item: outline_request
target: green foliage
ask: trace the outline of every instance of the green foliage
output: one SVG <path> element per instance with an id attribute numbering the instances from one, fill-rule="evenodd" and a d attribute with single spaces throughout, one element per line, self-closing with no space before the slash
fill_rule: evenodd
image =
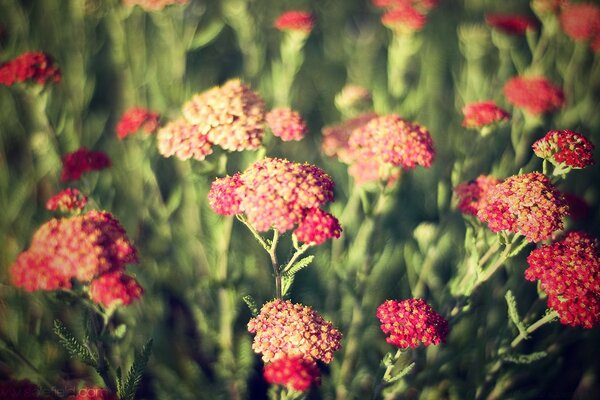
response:
<path id="1" fill-rule="evenodd" d="M 140 383 L 148 362 L 152 349 L 153 339 L 149 339 L 140 352 L 136 354 L 133 362 L 124 381 L 118 384 L 119 390 L 118 395 L 121 400 L 135 400 L 135 394 Z"/>
<path id="2" fill-rule="evenodd" d="M 98 367 L 98 356 L 91 351 L 86 344 L 81 343 L 65 325 L 60 320 L 56 319 L 54 321 L 54 333 L 57 335 L 62 346 L 66 349 L 70 356 L 83 362 L 86 364 L 95 368 Z"/>

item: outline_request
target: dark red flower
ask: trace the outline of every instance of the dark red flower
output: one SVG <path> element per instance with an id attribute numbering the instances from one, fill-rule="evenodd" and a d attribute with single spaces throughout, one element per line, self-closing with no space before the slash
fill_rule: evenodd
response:
<path id="1" fill-rule="evenodd" d="M 382 24 L 391 29 L 403 32 L 412 32 L 420 30 L 424 27 L 427 21 L 426 15 L 420 12 L 409 4 L 408 6 L 400 7 L 391 9 L 384 14 L 381 18 Z"/>
<path id="2" fill-rule="evenodd" d="M 292 390 L 302 392 L 308 390 L 312 384 L 320 382 L 320 372 L 315 362 L 300 356 L 284 356 L 265 365 L 263 375 L 266 381 L 272 384 L 277 384 L 282 385 Z"/>
<path id="3" fill-rule="evenodd" d="M 74 181 L 79 179 L 83 173 L 104 169 L 111 166 L 111 160 L 103 151 L 91 151 L 84 147 L 73 152 L 65 154 L 62 159 L 63 167 L 60 180 L 64 182 L 69 181 Z"/>
<path id="4" fill-rule="evenodd" d="M 304 218 L 299 224 L 294 233 L 300 242 L 319 245 L 332 238 L 339 238 L 341 234 L 342 230 L 338 220 L 332 215 L 318 208 L 313 208 L 308 210 Z"/>
<path id="5" fill-rule="evenodd" d="M 510 117 L 510 113 L 502 108 L 496 105 L 496 103 L 492 101 L 471 103 L 464 106 L 462 110 L 464 117 L 462 125 L 467 128 L 481 128 L 508 120 Z"/>
<path id="6" fill-rule="evenodd" d="M 159 120 L 159 114 L 143 108 L 132 108 L 125 112 L 117 124 L 116 129 L 117 135 L 119 139 L 124 139 L 127 135 L 135 134 L 138 130 L 143 129 L 149 134 L 154 132 L 158 128 Z"/>
<path id="7" fill-rule="evenodd" d="M 42 85 L 48 82 L 58 83 L 61 79 L 61 75 L 59 70 L 51 56 L 41 52 L 27 52 L 10 61 L 0 65 L 0 83 L 8 86 L 27 81 L 32 81 L 38 84 Z"/>
<path id="8" fill-rule="evenodd" d="M 537 28 L 537 22 L 533 19 L 527 16 L 512 14 L 500 14 L 490 13 L 485 16 L 486 23 L 492 27 L 502 31 L 503 32 L 514 35 L 524 35 L 527 30 Z"/>
<path id="9" fill-rule="evenodd" d="M 533 115 L 537 115 L 550 112 L 563 106 L 565 101 L 564 93 L 561 88 L 554 85 L 549 81 L 542 77 L 515 77 L 507 81 L 503 88 L 504 94 L 509 102 L 516 107 L 521 108 Z"/>
<path id="10" fill-rule="evenodd" d="M 542 138 L 533 143 L 532 147 L 535 154 L 539 157 L 550 161 L 553 165 L 560 166 L 566 166 L 571 168 L 580 169 L 594 164 L 593 155 L 594 146 L 584 135 L 568 130 L 556 130 L 549 132 Z"/>
<path id="11" fill-rule="evenodd" d="M 283 31 L 287 30 L 303 32 L 307 34 L 310 33 L 313 28 L 315 21 L 315 19 L 312 13 L 303 11 L 296 10 L 292 10 L 283 13 L 278 17 L 274 23 L 274 25 L 278 30 Z"/>
<path id="12" fill-rule="evenodd" d="M 560 15 L 560 25 L 565 34 L 575 41 L 587 41 L 596 39 L 600 33 L 600 7 L 591 3 L 574 3 L 565 5 L 562 9 Z"/>

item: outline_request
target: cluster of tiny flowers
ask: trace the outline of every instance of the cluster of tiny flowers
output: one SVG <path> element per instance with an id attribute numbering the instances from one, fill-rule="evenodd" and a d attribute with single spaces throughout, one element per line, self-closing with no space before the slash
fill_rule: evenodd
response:
<path id="1" fill-rule="evenodd" d="M 575 41 L 591 41 L 594 43 L 600 40 L 600 6 L 590 3 L 574 3 L 565 5 L 562 9 L 559 17 L 560 21 L 560 26 L 565 34 Z"/>
<path id="2" fill-rule="evenodd" d="M 280 138 L 284 141 L 297 141 L 303 139 L 308 132 L 308 128 L 305 121 L 298 112 L 288 108 L 276 108 L 266 114 L 266 121 L 273 134 L 274 135 Z"/>
<path id="3" fill-rule="evenodd" d="M 584 135 L 568 130 L 556 130 L 549 132 L 542 138 L 533 143 L 532 147 L 535 154 L 539 157 L 547 160 L 557 166 L 566 166 L 571 168 L 580 169 L 594 164 L 593 155 L 594 146 Z"/>
<path id="4" fill-rule="evenodd" d="M 111 160 L 103 151 L 91 151 L 84 147 L 81 148 L 71 153 L 65 154 L 62 158 L 63 169 L 62 170 L 60 179 L 64 182 L 71 181 L 75 181 L 79 179 L 83 173 L 104 169 L 111 166 Z"/>
<path id="5" fill-rule="evenodd" d="M 369 113 L 365 113 L 338 124 L 325 127 L 322 131 L 322 152 L 328 156 L 335 157 L 346 164 L 350 164 L 355 160 L 349 145 L 349 140 L 352 133 L 355 129 L 365 126 L 369 122 L 379 116 L 375 113 L 371 112 Z"/>
<path id="6" fill-rule="evenodd" d="M 69 396 L 66 400 L 118 400 L 117 396 L 108 390 L 104 388 L 81 388 L 76 395 Z"/>
<path id="7" fill-rule="evenodd" d="M 448 322 L 431 308 L 423 299 L 408 299 L 403 301 L 387 300 L 377 308 L 376 316 L 381 322 L 381 329 L 385 334 L 389 335 L 386 339 L 387 343 L 394 345 L 400 348 L 417 348 L 421 343 L 426 346 L 445 343 L 447 335 L 449 331 Z"/>
<path id="8" fill-rule="evenodd" d="M 562 89 L 554 85 L 549 81 L 542 77 L 515 77 L 507 81 L 503 89 L 504 94 L 509 102 L 516 107 L 521 108 L 533 115 L 537 115 L 549 112 L 564 106 L 565 98 Z"/>
<path id="9" fill-rule="evenodd" d="M 40 400 L 47 399 L 39 395 L 40 390 L 38 386 L 26 379 L 24 380 L 12 380 L 0 381 L 0 399 L 5 400 Z"/>
<path id="10" fill-rule="evenodd" d="M 87 196 L 83 195 L 77 188 L 66 188 L 46 201 L 46 209 L 50 211 L 70 212 L 82 210 L 86 205 L 88 200 Z"/>
<path id="11" fill-rule="evenodd" d="M 126 6 L 132 7 L 137 5 L 143 9 L 149 11 L 158 11 L 163 9 L 168 6 L 173 5 L 182 5 L 187 4 L 190 0 L 123 0 L 123 4 Z"/>
<path id="12" fill-rule="evenodd" d="M 303 392 L 309 389 L 313 383 L 318 383 L 320 380 L 320 372 L 316 364 L 313 360 L 309 360 L 301 356 L 283 357 L 275 360 L 265 365 L 263 372 L 264 379 L 271 384 L 276 384 L 284 386 L 289 389 L 300 392 Z"/>
<path id="13" fill-rule="evenodd" d="M 568 214 L 568 209 L 562 195 L 544 174 L 536 172 L 513 176 L 490 188 L 484 198 L 485 204 L 479 208 L 477 215 L 480 220 L 487 223 L 492 232 L 507 231 L 523 234 L 529 242 L 537 242 L 549 239 L 554 232 L 563 228 L 563 218 Z"/>
<path id="14" fill-rule="evenodd" d="M 462 110 L 464 117 L 462 124 L 463 127 L 474 129 L 478 129 L 505 121 L 510 120 L 510 113 L 497 105 L 494 101 L 485 101 L 481 102 L 471 103 L 464 106 Z"/>
<path id="15" fill-rule="evenodd" d="M 145 130 L 149 134 L 154 132 L 158 128 L 159 122 L 159 114 L 143 108 L 135 107 L 125 112 L 117 124 L 116 129 L 117 135 L 119 139 L 124 139 L 126 136 L 134 134 L 141 129 Z"/>
<path id="16" fill-rule="evenodd" d="M 334 352 L 340 349 L 342 335 L 333 325 L 309 307 L 287 301 L 277 299 L 265 304 L 261 309 L 259 315 L 251 319 L 248 324 L 248 332 L 255 334 L 252 347 L 255 352 L 262 355 L 263 362 L 267 363 L 281 358 L 299 356 L 310 361 L 319 360 L 328 364 L 333 360 Z"/>
<path id="17" fill-rule="evenodd" d="M 129 279 L 121 279 L 120 283 L 128 290 L 122 290 L 109 286 L 117 283 L 115 278 L 106 285 L 107 280 L 104 275 L 122 272 L 127 264 L 138 262 L 137 251 L 127 237 L 124 229 L 116 218 L 107 212 L 101 212 L 93 210 L 83 215 L 51 220 L 40 227 L 33 236 L 30 247 L 19 255 L 10 270 L 13 284 L 30 292 L 38 290 L 53 290 L 71 287 L 73 279 L 86 283 L 101 279 L 97 287 L 106 290 L 106 294 L 97 289 L 94 299 L 102 299 L 101 304 L 107 305 L 119 300 L 131 302 L 129 298 L 114 297 L 126 292 L 129 297 L 141 295 L 141 288 L 134 290 L 133 285 Z M 114 296 L 110 300 L 111 292 Z"/>
<path id="18" fill-rule="evenodd" d="M 49 82 L 56 83 L 60 82 L 61 78 L 60 70 L 53 61 L 52 57 L 42 52 L 27 52 L 10 61 L 0 65 L 0 84 L 10 86 L 14 84 L 28 81 L 32 81 L 38 84 L 43 85 Z"/>
<path id="19" fill-rule="evenodd" d="M 265 112 L 265 104 L 261 97 L 238 79 L 228 81 L 219 87 L 214 87 L 202 93 L 196 95 L 183 105 L 182 112 L 187 121 L 198 126 L 200 132 L 206 135 L 209 142 L 218 145 L 224 149 L 232 151 L 255 150 L 260 146 L 264 134 Z"/>
<path id="20" fill-rule="evenodd" d="M 112 307 L 115 303 L 119 302 L 123 305 L 129 305 L 135 300 L 141 297 L 143 293 L 143 289 L 135 279 L 119 270 L 103 274 L 93 280 L 90 285 L 90 296 L 93 302 L 100 304 L 107 308 Z"/>
<path id="21" fill-rule="evenodd" d="M 528 29 L 537 29 L 537 22 L 528 16 L 512 14 L 487 14 L 484 19 L 488 25 L 505 33 L 516 35 L 524 35 Z"/>
<path id="22" fill-rule="evenodd" d="M 458 200 L 457 208 L 462 213 L 476 216 L 478 212 L 484 205 L 484 200 L 489 189 L 501 182 L 502 181 L 492 176 L 487 176 L 481 175 L 474 180 L 458 184 L 454 189 L 454 191 Z"/>
<path id="23" fill-rule="evenodd" d="M 539 280 L 542 288 L 548 296 L 548 306 L 553 309 L 559 314 L 561 323 L 572 326 L 581 326 L 587 329 L 600 325 L 600 244 L 596 239 L 583 232 L 569 232 L 560 240 L 549 245 L 542 246 L 532 251 L 527 260 L 529 267 L 525 272 L 526 279 L 532 281 Z"/>
<path id="24" fill-rule="evenodd" d="M 292 31 L 301 32 L 308 34 L 312 31 L 315 21 L 314 15 L 309 12 L 296 10 L 292 10 L 283 13 L 275 20 L 274 25 L 278 30 L 283 31 Z"/>
<path id="25" fill-rule="evenodd" d="M 294 232 L 297 238 L 300 242 L 318 245 L 322 244 L 327 240 L 333 238 L 339 238 L 341 234 L 342 230 L 338 220 L 330 214 L 318 208 L 312 208 L 306 212 L 306 214 Z"/>
<path id="26" fill-rule="evenodd" d="M 201 130 L 200 126 L 191 124 L 181 117 L 168 123 L 158 131 L 157 138 L 157 146 L 160 154 L 166 157 L 175 156 L 183 161 L 192 158 L 200 161 L 205 159 L 206 156 L 212 154 L 212 144 L 208 139 L 207 135 Z"/>
<path id="27" fill-rule="evenodd" d="M 271 227 L 283 232 L 291 229 L 297 224 L 303 224 L 301 232 L 308 240 L 321 240 L 329 227 L 331 235 L 339 233 L 331 219 L 333 216 L 316 218 L 316 226 L 309 227 L 313 219 L 304 221 L 307 215 L 311 216 L 315 215 L 315 209 L 333 200 L 333 192 L 334 182 L 322 169 L 309 164 L 301 164 L 275 158 L 265 158 L 249 166 L 243 173 L 219 179 L 214 182 L 208 195 L 209 203 L 215 212 L 226 215 L 245 214 L 250 224 L 259 231 L 268 231 Z"/>
<path id="28" fill-rule="evenodd" d="M 419 11 L 415 8 L 409 5 L 406 6 L 394 8 L 385 12 L 381 18 L 382 24 L 391 29 L 398 32 L 408 33 L 421 30 L 425 25 L 427 21 L 427 16 Z"/>

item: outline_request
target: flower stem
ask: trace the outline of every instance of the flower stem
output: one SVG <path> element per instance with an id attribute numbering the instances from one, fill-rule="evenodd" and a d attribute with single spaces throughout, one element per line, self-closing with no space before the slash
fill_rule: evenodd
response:
<path id="1" fill-rule="evenodd" d="M 553 311 L 548 312 L 541 318 L 537 321 L 531 325 L 526 330 L 527 334 L 530 334 L 546 324 L 554 321 L 559 317 L 557 311 L 551 310 Z M 511 343 L 511 347 L 514 348 L 522 341 L 527 337 L 519 334 Z"/>
<path id="2" fill-rule="evenodd" d="M 275 286 L 276 286 L 275 290 L 277 299 L 282 299 L 282 272 L 277 259 L 276 250 L 279 238 L 279 232 L 277 229 L 273 229 L 274 232 L 270 247 L 268 251 L 271 261 L 275 278 Z"/>

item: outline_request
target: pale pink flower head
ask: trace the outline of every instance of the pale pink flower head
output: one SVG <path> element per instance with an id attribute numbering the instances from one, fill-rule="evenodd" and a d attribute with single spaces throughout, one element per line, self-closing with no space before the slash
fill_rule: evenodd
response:
<path id="1" fill-rule="evenodd" d="M 513 35 L 524 35 L 528 29 L 537 29 L 537 22 L 532 18 L 527 16 L 515 14 L 506 14 L 490 13 L 485 16 L 485 20 L 488 25 L 505 33 Z"/>
<path id="2" fill-rule="evenodd" d="M 273 384 L 281 385 L 293 391 L 304 392 L 308 390 L 313 384 L 320 382 L 320 372 L 315 362 L 300 356 L 284 356 L 265 365 L 263 372 L 263 376 L 268 383 Z"/>
<path id="3" fill-rule="evenodd" d="M 237 173 L 232 176 L 228 176 L 216 179 L 211 185 L 208 195 L 209 206 L 218 214 L 231 216 L 243 213 L 240 207 L 241 199 L 237 193 L 237 189 L 243 184 L 239 173 Z"/>
<path id="4" fill-rule="evenodd" d="M 170 122 L 159 130 L 157 134 L 157 146 L 160 154 L 166 157 L 175 156 L 183 161 L 192 158 L 200 161 L 204 159 L 213 152 L 212 147 L 212 143 L 209 139 L 207 134 L 201 128 L 199 125 L 193 125 L 181 118 Z"/>
<path id="5" fill-rule="evenodd" d="M 457 208 L 462 213 L 476 216 L 478 212 L 485 204 L 484 203 L 488 190 L 502 181 L 492 176 L 481 175 L 474 180 L 467 182 L 460 183 L 455 187 L 454 191 L 458 200 Z"/>
<path id="6" fill-rule="evenodd" d="M 470 103 L 464 106 L 462 110 L 464 117 L 462 124 L 463 127 L 474 129 L 479 129 L 506 121 L 510 120 L 510 113 L 497 105 L 494 101 L 484 101 L 480 102 Z"/>
<path id="7" fill-rule="evenodd" d="M 255 334 L 252 347 L 255 352 L 262 355 L 262 360 L 266 363 L 283 358 L 298 356 L 310 361 L 320 360 L 328 365 L 333 359 L 334 352 L 340 349 L 342 336 L 339 330 L 310 307 L 305 306 L 287 301 L 276 299 L 265 304 L 258 315 L 250 320 L 248 324 L 248 332 Z"/>
<path id="8" fill-rule="evenodd" d="M 427 21 L 427 16 L 419 11 L 410 5 L 391 9 L 385 12 L 381 19 L 382 24 L 396 32 L 409 33 L 421 30 L 425 25 Z"/>
<path id="9" fill-rule="evenodd" d="M 136 107 L 130 109 L 125 112 L 117 124 L 116 129 L 117 135 L 119 139 L 123 139 L 129 135 L 135 134 L 137 132 L 142 129 L 149 134 L 155 132 L 159 124 L 159 114 L 146 109 L 144 108 Z"/>
<path id="10" fill-rule="evenodd" d="M 507 81 L 504 86 L 503 91 L 509 103 L 518 108 L 522 108 L 527 112 L 533 115 L 539 115 L 553 111 L 563 106 L 565 102 L 564 93 L 561 88 L 553 84 L 545 78 L 541 77 L 526 77 L 521 76 L 514 77 Z"/>
<path id="11" fill-rule="evenodd" d="M 198 126 L 199 131 L 206 136 L 210 142 L 230 151 L 256 150 L 260 147 L 264 133 L 265 123 L 265 104 L 261 97 L 238 79 L 226 81 L 221 87 L 214 87 L 202 93 L 196 95 L 183 105 L 183 116 L 192 124 Z"/>
<path id="12" fill-rule="evenodd" d="M 485 204 L 479 208 L 477 215 L 480 220 L 487 223 L 492 232 L 507 231 L 524 235 L 529 242 L 537 242 L 551 238 L 553 233 L 563 228 L 563 219 L 568 213 L 568 208 L 562 195 L 546 176 L 537 172 L 512 176 L 489 189 L 484 198 Z"/>
<path id="13" fill-rule="evenodd" d="M 101 151 L 91 151 L 84 147 L 70 153 L 65 154 L 62 158 L 63 167 L 60 178 L 62 182 L 73 181 L 79 180 L 84 173 L 101 170 L 111 166 L 111 161 L 107 154 Z"/>
<path id="14" fill-rule="evenodd" d="M 299 113 L 289 108 L 276 108 L 266 113 L 266 121 L 274 136 L 278 137 L 284 141 L 298 141 L 304 138 L 304 137 L 308 132 L 308 128 L 305 121 Z"/>
<path id="15" fill-rule="evenodd" d="M 318 208 L 312 208 L 307 211 L 306 214 L 294 232 L 297 238 L 300 242 L 318 245 L 322 244 L 327 240 L 333 238 L 339 238 L 341 234 L 342 230 L 338 220 L 332 215 Z"/>
<path id="16" fill-rule="evenodd" d="M 105 273 L 92 280 L 90 286 L 90 296 L 93 302 L 101 305 L 107 308 L 113 308 L 120 305 L 125 306 L 130 304 L 141 297 L 143 293 L 143 289 L 136 279 L 118 270 Z"/>
<path id="17" fill-rule="evenodd" d="M 539 280 L 542 289 L 548 296 L 548 306 L 553 309 L 559 314 L 561 323 L 572 326 L 580 326 L 589 329 L 600 325 L 600 246 L 598 240 L 583 232 L 569 232 L 561 239 L 551 244 L 542 246 L 532 251 L 527 260 L 529 267 L 525 272 L 526 279 L 532 281 Z"/>
<path id="18" fill-rule="evenodd" d="M 315 21 L 314 15 L 309 12 L 297 10 L 291 10 L 283 13 L 275 20 L 274 25 L 279 31 L 293 31 L 308 34 L 312 31 Z"/>
<path id="19" fill-rule="evenodd" d="M 11 86 L 16 83 L 20 83 L 30 81 L 37 83 L 35 84 L 43 85 L 49 82 L 54 83 L 59 83 L 61 79 L 61 74 L 59 69 L 51 56 L 43 52 L 26 52 L 14 59 L 0 65 L 0 84 Z"/>
<path id="20" fill-rule="evenodd" d="M 562 9 L 559 17 L 562 31 L 574 41 L 588 41 L 596 39 L 600 34 L 600 7 L 592 3 L 567 3 Z"/>
<path id="21" fill-rule="evenodd" d="M 549 161 L 556 166 L 564 166 L 576 169 L 581 169 L 594 164 L 593 155 L 594 146 L 586 137 L 579 133 L 568 130 L 555 130 L 549 132 L 542 138 L 533 143 L 532 147 L 535 154 L 539 157 Z"/>
<path id="22" fill-rule="evenodd" d="M 413 299 L 399 301 L 393 300 L 387 300 L 378 307 L 376 315 L 381 323 L 380 327 L 383 332 L 388 335 L 386 342 L 402 349 L 409 348 L 415 348 L 422 344 L 425 346 L 436 345 L 446 342 L 446 338 L 449 331 L 448 322 L 440 315 L 436 312 L 422 299 Z"/>
<path id="23" fill-rule="evenodd" d="M 86 205 L 88 200 L 87 196 L 83 195 L 77 188 L 67 188 L 52 196 L 46 203 L 46 209 L 51 211 L 70 212 L 82 210 Z"/>

